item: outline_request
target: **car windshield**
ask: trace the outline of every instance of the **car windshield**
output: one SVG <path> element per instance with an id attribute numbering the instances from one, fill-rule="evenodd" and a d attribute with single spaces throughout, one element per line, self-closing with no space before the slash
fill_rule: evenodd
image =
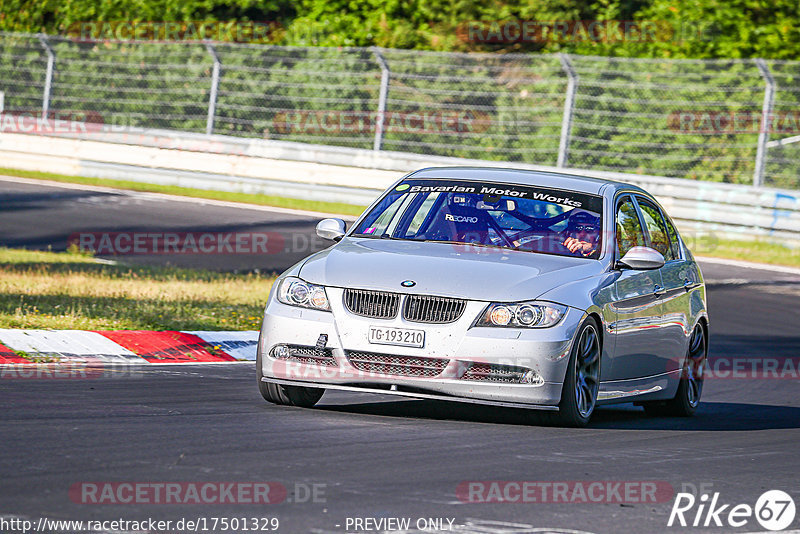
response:
<path id="1" fill-rule="evenodd" d="M 515 184 L 453 180 L 421 180 L 408 179 L 395 186 L 362 220 L 350 235 L 361 237 L 470 244 L 480 246 L 596 259 L 600 255 L 602 234 L 602 198 L 598 196 L 556 189 Z"/>

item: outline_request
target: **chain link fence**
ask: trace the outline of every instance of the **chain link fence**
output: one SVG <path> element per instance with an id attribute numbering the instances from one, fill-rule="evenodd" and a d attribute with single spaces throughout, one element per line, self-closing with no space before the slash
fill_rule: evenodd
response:
<path id="1" fill-rule="evenodd" d="M 313 48 L 236 44 L 131 42 L 80 42 L 53 36 L 0 33 L 0 89 L 6 117 L 22 113 L 45 114 L 78 113 L 116 128 L 135 127 L 158 128 L 374 149 L 623 172 L 800 189 L 800 62 L 751 60 L 665 60 L 534 54 L 467 54 L 355 48 Z"/>

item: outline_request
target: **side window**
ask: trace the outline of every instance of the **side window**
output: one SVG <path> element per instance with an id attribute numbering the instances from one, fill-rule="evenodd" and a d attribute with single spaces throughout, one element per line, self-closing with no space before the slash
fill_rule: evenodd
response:
<path id="1" fill-rule="evenodd" d="M 632 247 L 645 245 L 644 235 L 642 229 L 634 204 L 630 197 L 626 196 L 619 201 L 616 214 L 616 223 L 617 245 L 620 258 L 626 254 Z"/>
<path id="2" fill-rule="evenodd" d="M 675 259 L 672 255 L 672 250 L 670 246 L 670 242 L 665 224 L 659 209 L 651 202 L 643 197 L 637 196 L 637 201 L 641 210 L 644 224 L 648 231 L 650 238 L 650 246 L 661 253 L 667 261 Z"/>
<path id="3" fill-rule="evenodd" d="M 670 218 L 666 215 L 664 215 L 665 221 L 667 226 L 667 230 L 670 238 L 670 245 L 672 253 L 674 259 L 680 259 L 681 257 L 680 243 L 677 231 L 675 227 Z"/>

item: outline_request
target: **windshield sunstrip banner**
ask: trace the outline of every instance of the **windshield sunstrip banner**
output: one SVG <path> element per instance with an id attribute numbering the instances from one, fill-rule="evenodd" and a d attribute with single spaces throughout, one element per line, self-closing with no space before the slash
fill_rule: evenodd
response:
<path id="1" fill-rule="evenodd" d="M 392 193 L 458 193 L 484 195 L 491 198 L 498 199 L 504 197 L 516 199 L 528 199 L 557 204 L 575 208 L 580 208 L 598 213 L 602 212 L 602 198 L 594 195 L 550 188 L 545 188 L 515 184 L 453 180 L 418 180 L 413 179 L 404 181 L 393 189 Z"/>

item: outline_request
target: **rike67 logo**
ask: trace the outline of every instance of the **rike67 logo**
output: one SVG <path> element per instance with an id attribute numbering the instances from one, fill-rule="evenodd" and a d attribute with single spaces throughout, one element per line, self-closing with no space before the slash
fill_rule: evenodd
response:
<path id="1" fill-rule="evenodd" d="M 733 505 L 729 503 L 725 504 L 720 501 L 720 493 L 716 492 L 711 496 L 704 492 L 699 498 L 690 493 L 677 493 L 668 521 L 667 526 L 696 527 L 732 527 L 736 528 L 744 526 L 753 518 L 765 529 L 772 531 L 784 530 L 792 524 L 795 518 L 796 510 L 794 501 L 790 495 L 780 490 L 769 490 L 762 494 L 756 501 L 754 506 L 744 503 Z"/>

